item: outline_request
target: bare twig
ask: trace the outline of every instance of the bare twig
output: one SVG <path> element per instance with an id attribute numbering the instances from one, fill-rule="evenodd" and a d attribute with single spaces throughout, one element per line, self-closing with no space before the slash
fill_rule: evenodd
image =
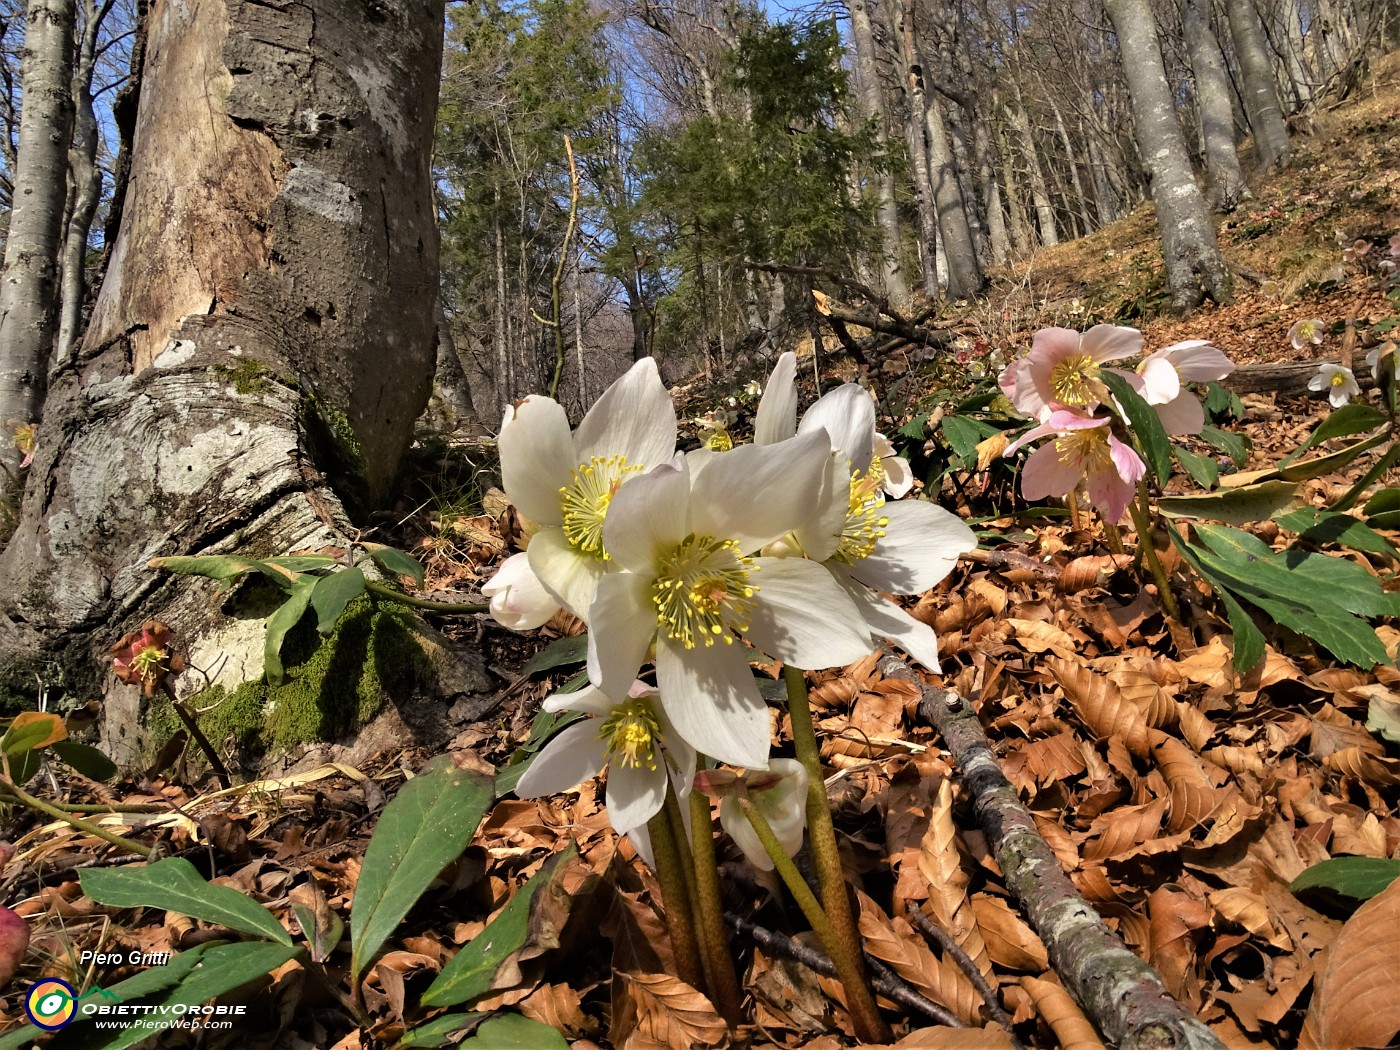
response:
<path id="1" fill-rule="evenodd" d="M 886 656 L 878 666 L 887 677 L 910 682 L 921 689 L 920 717 L 937 727 L 961 772 L 976 817 L 1002 870 L 1006 883 L 1047 948 L 1051 962 L 1063 983 L 1110 1044 L 1128 1050 L 1224 1050 L 1223 1044 L 1208 1028 L 1170 995 L 1157 972 L 1132 953 L 1076 890 L 1000 768 L 976 714 L 963 697 L 923 682 L 898 659 Z"/>
<path id="2" fill-rule="evenodd" d="M 990 1018 L 1011 1033 L 1014 1023 L 1002 1006 L 995 992 L 975 963 L 953 937 L 930 919 L 913 900 L 907 903 L 907 914 L 911 922 L 927 936 L 936 940 L 941 948 L 963 971 L 982 997 Z M 1017 1050 L 1023 1050 L 1023 1046 L 1012 1034 L 1011 1039 Z"/>

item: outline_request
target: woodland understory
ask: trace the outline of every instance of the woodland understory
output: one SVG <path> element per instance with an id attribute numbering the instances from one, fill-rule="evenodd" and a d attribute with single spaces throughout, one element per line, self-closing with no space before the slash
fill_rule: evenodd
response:
<path id="1" fill-rule="evenodd" d="M 927 498 L 966 521 L 978 541 L 940 584 L 899 604 L 937 634 L 941 673 L 932 676 L 890 649 L 806 677 L 831 814 L 887 1044 L 914 1050 L 1131 1047 L 1379 1048 L 1400 1037 L 1400 624 L 1400 505 L 1395 374 L 1382 378 L 1400 310 L 1400 55 L 1390 53 L 1291 131 L 1288 162 L 1268 172 L 1245 162 L 1252 194 L 1212 217 L 1234 293 L 1187 311 L 1171 285 L 1152 204 L 989 269 L 980 294 L 894 300 L 839 264 L 745 262 L 804 301 L 797 320 L 748 345 L 733 301 L 728 336 L 697 311 L 651 314 L 642 255 L 600 264 L 613 279 L 633 268 L 618 357 L 672 337 L 694 349 L 664 364 L 687 449 L 746 443 L 779 350 L 795 352 L 801 407 L 848 382 L 872 392 L 878 420 Z M 768 1046 L 805 1050 L 873 1046 L 829 955 L 779 875 L 756 869 L 728 836 L 715 838 L 723 911 L 742 994 L 737 1017 L 685 979 L 658 874 L 610 824 L 603 781 L 534 799 L 513 792 L 522 772 L 566 722 L 540 705 L 586 682 L 586 624 L 563 609 L 536 630 L 509 631 L 485 612 L 483 588 L 536 531 L 509 502 L 491 425 L 442 426 L 445 410 L 423 419 L 395 479 L 377 478 L 381 509 L 352 530 L 328 483 L 300 462 L 238 463 L 303 519 L 296 551 L 223 550 L 198 565 L 160 556 L 149 570 L 261 579 L 255 627 L 289 593 L 262 682 L 240 690 L 214 654 L 186 652 L 180 624 L 151 623 L 103 641 L 124 709 L 145 717 L 150 740 L 119 770 L 97 754 L 102 701 L 68 695 L 62 713 L 20 713 L 0 742 L 0 905 L 24 921 L 27 951 L 0 920 L 0 960 L 16 964 L 0 992 L 0 1047 L 141 1046 L 313 1050 L 451 1045 L 580 1050 Z M 1109 524 L 1083 498 L 1025 501 L 1021 466 L 1000 454 L 1025 425 L 998 396 L 997 375 L 1050 326 L 1084 331 L 1099 323 L 1140 328 L 1146 350 L 1205 339 L 1238 366 L 1206 392 L 1201 434 L 1136 446 L 1155 473 L 1140 498 L 1154 514 Z M 561 286 L 575 214 L 556 261 L 524 247 L 507 291 L 498 182 L 481 181 L 492 201 L 456 199 L 445 222 L 445 258 L 475 237 L 498 246 L 492 266 L 458 270 L 443 292 L 481 411 L 566 377 Z M 154 1003 L 177 993 L 241 1010 L 234 1026 L 111 1039 L 81 1024 L 50 1037 L 25 1028 L 27 991 L 47 978 Z M 754 652 L 776 755 L 800 751 L 781 663 Z M 280 427 L 314 413 L 277 368 L 216 374 L 268 398 Z M 552 309 L 527 338 L 493 328 L 508 299 L 552 289 Z M 128 958 L 220 959 L 239 960 L 209 984 Z M 1326 363 L 1361 381 L 1348 406 L 1307 385 Z M 202 579 L 183 607 L 217 619 L 235 604 Z M 321 330 L 336 322 L 268 292 L 273 307 Z M 744 278 L 698 261 L 720 303 Z M 603 381 L 561 392 L 574 424 Z M 343 453 L 346 415 L 326 409 L 317 424 Z M 201 339 L 216 328 L 182 316 L 170 331 Z M 1127 990 L 1115 1004 L 1094 993 L 1111 973 Z M 348 581 L 322 605 L 310 586 L 329 577 Z M 1206 541 L 1245 534 L 1237 561 Z M 76 367 L 115 367 L 115 342 Z M 297 348 L 277 345 L 270 360 L 296 372 Z M 794 858 L 807 882 L 819 877 L 812 848 Z M 397 266 L 387 232 L 376 265 Z M 236 316 L 218 337 L 249 339 Z M 458 81 L 482 75 L 463 54 Z"/>

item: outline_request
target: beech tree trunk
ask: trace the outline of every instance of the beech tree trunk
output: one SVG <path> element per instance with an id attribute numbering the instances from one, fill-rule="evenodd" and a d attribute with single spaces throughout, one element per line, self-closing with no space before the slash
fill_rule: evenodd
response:
<path id="1" fill-rule="evenodd" d="M 1230 98 L 1230 83 L 1218 42 L 1210 26 L 1208 9 L 1202 0 L 1182 0 L 1181 14 L 1185 39 L 1195 83 L 1206 169 L 1209 201 L 1213 209 L 1228 213 L 1251 195 L 1239 163 L 1234 138 L 1234 121 Z"/>
<path id="2" fill-rule="evenodd" d="M 1230 277 L 1221 257 L 1209 207 L 1196 183 L 1166 77 L 1156 35 L 1155 22 L 1148 0 L 1106 0 L 1105 6 L 1117 34 L 1124 74 L 1128 85 L 1139 151 L 1150 176 L 1150 187 L 1162 239 L 1167 281 L 1177 311 L 1193 309 L 1207 294 L 1218 303 L 1230 300 Z"/>
<path id="3" fill-rule="evenodd" d="M 346 542 L 348 516 L 386 496 L 430 391 L 434 365 L 438 243 L 431 191 L 430 156 L 443 36 L 443 7 L 437 0 L 310 0 L 284 5 L 260 0 L 155 0 L 152 7 L 127 201 L 106 276 L 76 360 L 55 377 L 18 530 L 0 558 L 0 649 L 4 662 L 46 658 L 60 662 L 78 696 L 104 690 L 111 660 L 104 652 L 123 631 L 149 618 L 170 623 L 191 664 L 230 686 L 262 675 L 262 619 L 229 616 L 209 601 L 209 582 L 155 573 L 145 566 L 151 556 L 240 553 L 264 556 Z M 108 692 L 108 746 L 135 727 L 135 704 L 121 686 Z"/>
<path id="4" fill-rule="evenodd" d="M 10 219 L 0 291 L 0 423 L 24 424 L 38 421 L 46 387 L 46 377 L 56 326 L 58 263 L 66 198 L 66 173 L 73 114 L 71 87 L 75 14 L 75 0 L 29 0 L 22 63 L 23 98 Z M 0 474 L 17 475 L 21 454 L 6 433 L 0 432 Z"/>
<path id="5" fill-rule="evenodd" d="M 1255 153 L 1261 170 L 1269 171 L 1287 162 L 1289 147 L 1286 128 L 1261 23 L 1251 0 L 1226 0 L 1230 29 L 1241 69 L 1245 107 L 1253 135 Z"/>
<path id="6" fill-rule="evenodd" d="M 1060 243 L 1054 210 L 1039 158 L 1029 119 L 1020 101 L 1020 91 L 1017 85 L 1017 100 L 1008 110 L 1008 118 L 1013 138 L 1020 142 L 1020 149 L 1026 163 L 1041 244 L 1048 247 Z"/>

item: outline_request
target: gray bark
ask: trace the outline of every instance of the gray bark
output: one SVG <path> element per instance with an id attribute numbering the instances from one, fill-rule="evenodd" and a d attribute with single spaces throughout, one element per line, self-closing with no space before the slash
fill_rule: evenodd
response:
<path id="1" fill-rule="evenodd" d="M 1003 136 L 998 135 L 997 141 L 1000 164 L 1001 177 L 1005 184 L 1005 195 L 1008 207 L 1008 229 L 1013 249 L 1018 256 L 1023 256 L 1031 249 L 1029 222 L 1015 177 L 1015 169 L 1011 159 L 1011 151 Z"/>
<path id="2" fill-rule="evenodd" d="M 862 117 L 874 120 L 878 142 L 882 145 L 886 142 L 886 116 L 876 61 L 872 27 L 866 0 L 847 0 L 856 59 L 856 100 Z M 894 173 L 886 171 L 877 176 L 874 183 L 877 196 L 876 207 L 877 220 L 885 239 L 881 264 L 884 294 L 896 305 L 903 305 L 909 298 L 908 285 L 899 261 L 902 245 L 895 194 Z"/>
<path id="3" fill-rule="evenodd" d="M 208 601 L 208 587 L 146 569 L 151 556 L 230 553 L 279 554 L 347 540 L 345 498 L 368 505 L 386 495 L 429 393 L 433 370 L 438 245 L 429 166 L 443 32 L 443 8 L 432 0 L 315 0 L 279 8 L 248 0 L 157 0 L 153 7 L 126 207 L 107 273 L 74 364 L 57 375 L 46 405 L 45 429 L 16 533 L 0 559 L 0 653 L 50 654 L 70 670 L 72 687 L 99 692 L 107 648 L 126 627 L 152 617 L 173 625 L 191 662 L 229 685 L 261 675 L 261 619 L 229 617 Z"/>
<path id="4" fill-rule="evenodd" d="M 1229 212 L 1251 195 L 1240 167 L 1234 139 L 1234 121 L 1230 98 L 1230 85 L 1222 54 L 1209 22 L 1209 12 L 1202 0 L 1182 0 L 1181 14 L 1185 39 L 1194 78 L 1207 180 L 1209 202 L 1215 211 Z"/>
<path id="5" fill-rule="evenodd" d="M 73 119 L 71 88 L 75 0 L 29 0 L 22 64 L 23 101 L 9 226 L 0 291 L 0 422 L 33 423 L 39 420 L 56 325 L 58 263 L 63 227 L 68 149 Z M 0 468 L 15 475 L 22 455 L 7 438 L 0 439 Z"/>
<path id="6" fill-rule="evenodd" d="M 1244 102 L 1253 135 L 1254 149 L 1260 168 L 1267 171 L 1286 163 L 1289 152 L 1288 138 L 1271 63 L 1267 51 L 1262 26 L 1252 0 L 1226 0 L 1230 29 L 1241 68 Z"/>
<path id="7" fill-rule="evenodd" d="M 982 289 L 983 281 L 952 149 L 940 103 L 932 97 L 925 112 L 925 125 L 942 252 L 948 266 L 947 291 L 951 298 L 969 298 Z"/>
<path id="8" fill-rule="evenodd" d="M 897 28 L 905 70 L 903 121 L 912 179 L 915 191 L 919 229 L 918 246 L 924 295 L 931 300 L 939 294 L 937 267 L 937 216 L 927 150 L 925 126 L 922 116 L 927 105 L 922 73 L 922 61 L 916 46 L 913 5 L 907 0 L 901 9 L 901 21 Z"/>
<path id="9" fill-rule="evenodd" d="M 1117 33 L 1122 64 L 1130 96 L 1139 151 L 1150 176 L 1150 187 L 1163 244 L 1164 265 L 1174 307 L 1181 312 L 1196 307 L 1207 294 L 1216 302 L 1229 301 L 1230 277 L 1221 257 L 1211 214 L 1189 164 L 1186 143 L 1177 119 L 1156 36 L 1155 23 L 1148 0 L 1106 0 L 1105 6 Z"/>
<path id="10" fill-rule="evenodd" d="M 1041 166 L 1029 119 L 1019 99 L 1019 87 L 1017 87 L 1018 100 L 1008 110 L 1008 118 L 1013 136 L 1019 143 L 1026 164 L 1041 245 L 1053 246 L 1059 243 L 1058 230 L 1054 211 L 1046 181 Z"/>

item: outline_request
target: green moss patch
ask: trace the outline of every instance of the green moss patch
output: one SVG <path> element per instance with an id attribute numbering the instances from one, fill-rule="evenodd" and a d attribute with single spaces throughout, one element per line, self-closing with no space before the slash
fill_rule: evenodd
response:
<path id="1" fill-rule="evenodd" d="M 415 618 L 405 607 L 360 598 L 350 604 L 330 638 L 321 639 L 309 618 L 303 621 L 284 643 L 285 684 L 275 687 L 262 680 L 244 683 L 231 693 L 217 686 L 190 697 L 188 703 L 199 713 L 200 726 L 214 743 L 231 740 L 243 754 L 252 757 L 306 743 L 344 738 L 371 720 L 386 701 L 402 699 L 417 689 L 431 689 L 435 675 L 417 636 Z M 159 739 L 177 731 L 180 722 L 164 701 L 151 711 L 151 723 Z"/>

